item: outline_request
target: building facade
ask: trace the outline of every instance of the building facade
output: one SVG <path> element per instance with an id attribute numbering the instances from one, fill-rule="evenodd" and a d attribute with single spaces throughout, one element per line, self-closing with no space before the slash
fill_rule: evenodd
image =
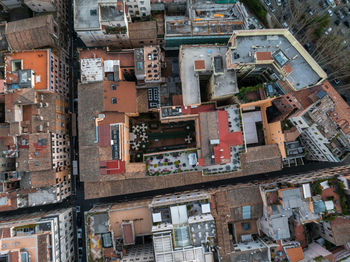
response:
<path id="1" fill-rule="evenodd" d="M 73 218 L 73 210 L 71 209 L 65 209 L 53 211 L 46 213 L 36 213 L 25 216 L 19 216 L 3 218 L 0 221 L 0 228 L 2 233 L 0 237 L 0 242 L 1 246 L 0 253 L 0 258 L 5 259 L 4 261 L 40 261 L 71 262 L 76 261 L 75 258 Z"/>

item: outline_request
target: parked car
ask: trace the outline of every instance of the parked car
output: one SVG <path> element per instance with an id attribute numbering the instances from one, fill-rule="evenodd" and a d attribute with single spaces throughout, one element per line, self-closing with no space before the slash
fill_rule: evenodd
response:
<path id="1" fill-rule="evenodd" d="M 288 0 L 283 0 L 283 5 L 286 7 L 288 4 Z"/>
<path id="2" fill-rule="evenodd" d="M 76 212 L 79 213 L 80 211 L 80 206 L 76 206 Z"/>
<path id="3" fill-rule="evenodd" d="M 311 17 L 312 16 L 314 15 L 314 11 L 309 7 L 308 7 L 307 11 Z"/>
<path id="4" fill-rule="evenodd" d="M 344 21 L 344 25 L 348 28 L 350 28 L 350 24 L 349 21 Z"/>
<path id="5" fill-rule="evenodd" d="M 271 6 L 271 1 L 269 0 L 264 0 L 264 1 L 267 6 Z"/>
<path id="6" fill-rule="evenodd" d="M 350 15 L 350 11 L 348 7 L 344 7 L 342 10 L 343 12 L 346 16 Z"/>
<path id="7" fill-rule="evenodd" d="M 277 5 L 279 6 L 283 5 L 282 4 L 281 0 L 276 0 Z"/>
<path id="8" fill-rule="evenodd" d="M 332 32 L 332 28 L 330 26 L 325 32 L 326 35 L 328 35 Z"/>
<path id="9" fill-rule="evenodd" d="M 335 20 L 334 23 L 334 24 L 338 26 L 340 23 L 340 21 L 339 20 Z"/>
<path id="10" fill-rule="evenodd" d="M 77 235 L 78 239 L 81 239 L 82 237 L 82 230 L 83 229 L 79 228 L 77 230 Z"/>
<path id="11" fill-rule="evenodd" d="M 344 15 L 341 11 L 342 10 L 337 10 L 336 13 L 338 17 L 340 20 L 344 19 L 345 16 Z"/>
<path id="12" fill-rule="evenodd" d="M 321 1 L 321 6 L 324 10 L 325 9 L 327 8 L 327 4 L 326 1 Z"/>
<path id="13" fill-rule="evenodd" d="M 312 51 L 312 47 L 310 43 L 308 41 L 304 46 L 305 49 L 310 53 Z"/>
<path id="14" fill-rule="evenodd" d="M 333 8 L 336 7 L 336 2 L 335 4 L 334 0 L 326 0 L 327 4 Z"/>
<path id="15" fill-rule="evenodd" d="M 327 10 L 329 15 L 329 16 L 333 16 L 333 11 L 329 9 Z"/>
<path id="16" fill-rule="evenodd" d="M 273 6 L 271 4 L 269 7 L 271 11 L 271 12 L 275 12 L 275 10 Z"/>
<path id="17" fill-rule="evenodd" d="M 342 82 L 338 79 L 334 79 L 333 81 L 335 85 L 338 85 Z"/>
<path id="18" fill-rule="evenodd" d="M 289 27 L 287 23 L 285 22 L 282 23 L 283 28 L 285 28 L 289 30 Z"/>

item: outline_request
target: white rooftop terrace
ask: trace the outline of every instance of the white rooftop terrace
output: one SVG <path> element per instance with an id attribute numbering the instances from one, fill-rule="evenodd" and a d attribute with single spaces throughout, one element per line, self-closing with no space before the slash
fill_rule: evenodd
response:
<path id="1" fill-rule="evenodd" d="M 181 46 L 179 54 L 180 68 L 180 76 L 182 84 L 183 104 L 187 106 L 188 105 L 201 104 L 200 85 L 198 73 L 194 70 L 194 61 L 199 60 L 204 60 L 205 66 L 205 70 L 202 71 L 203 74 L 210 74 L 213 72 L 212 63 L 212 59 L 216 56 L 221 56 L 223 61 L 224 74 L 222 75 L 215 76 L 214 85 L 215 83 L 214 97 L 233 95 L 239 92 L 237 84 L 236 73 L 232 70 L 227 70 L 226 61 L 227 46 L 203 45 L 195 45 L 191 46 L 187 45 L 185 46 Z"/>

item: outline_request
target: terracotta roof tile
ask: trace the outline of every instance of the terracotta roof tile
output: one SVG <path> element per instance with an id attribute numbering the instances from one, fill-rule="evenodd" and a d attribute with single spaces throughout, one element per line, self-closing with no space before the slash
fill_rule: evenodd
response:
<path id="1" fill-rule="evenodd" d="M 296 262 L 300 261 L 304 259 L 304 255 L 301 247 L 296 247 L 294 248 L 286 248 L 286 252 L 289 258 L 289 261 L 292 262 Z"/>
<path id="2" fill-rule="evenodd" d="M 269 60 L 273 60 L 272 57 L 271 52 L 256 52 L 256 58 L 258 61 Z"/>
<path id="3" fill-rule="evenodd" d="M 194 70 L 196 71 L 205 70 L 205 61 L 203 60 L 195 60 L 194 63 Z"/>

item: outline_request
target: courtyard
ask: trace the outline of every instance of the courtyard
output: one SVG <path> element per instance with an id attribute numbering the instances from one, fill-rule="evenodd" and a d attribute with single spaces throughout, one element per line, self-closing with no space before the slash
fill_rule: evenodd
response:
<path id="1" fill-rule="evenodd" d="M 159 120 L 159 113 L 148 113 L 146 114 L 142 114 L 138 117 L 130 118 L 130 158 L 131 162 L 143 162 L 143 155 L 146 153 L 154 153 L 177 150 L 182 150 L 196 147 L 195 126 L 194 121 L 185 121 L 166 123 L 161 123 Z"/>

